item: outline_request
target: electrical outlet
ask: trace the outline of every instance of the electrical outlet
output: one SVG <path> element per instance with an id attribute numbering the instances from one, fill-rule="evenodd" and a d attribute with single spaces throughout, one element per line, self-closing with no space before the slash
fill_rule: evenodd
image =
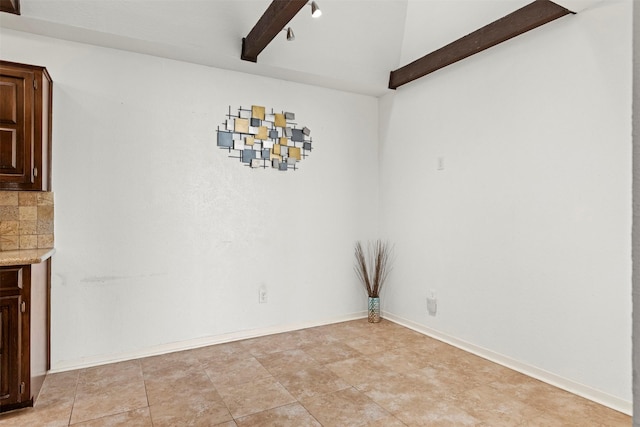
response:
<path id="1" fill-rule="evenodd" d="M 259 303 L 267 303 L 267 292 L 266 288 L 260 288 L 259 291 Z"/>
<path id="2" fill-rule="evenodd" d="M 431 290 L 428 297 L 427 298 L 427 310 L 429 315 L 432 316 L 436 316 L 437 310 L 437 300 L 435 291 Z"/>

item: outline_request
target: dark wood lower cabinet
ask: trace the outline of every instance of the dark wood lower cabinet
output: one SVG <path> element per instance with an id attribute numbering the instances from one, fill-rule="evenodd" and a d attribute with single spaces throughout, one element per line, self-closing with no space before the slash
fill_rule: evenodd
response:
<path id="1" fill-rule="evenodd" d="M 20 394 L 21 380 L 20 369 L 15 369 L 20 367 L 19 359 L 21 352 L 20 339 L 21 321 L 20 310 L 21 296 L 0 297 L 0 401 L 2 405 L 14 405 L 18 403 L 20 399 Z"/>
<path id="2" fill-rule="evenodd" d="M 38 264 L 0 267 L 0 412 L 33 405 L 49 368 L 49 319 L 48 315 L 49 299 L 49 276 L 50 259 Z"/>

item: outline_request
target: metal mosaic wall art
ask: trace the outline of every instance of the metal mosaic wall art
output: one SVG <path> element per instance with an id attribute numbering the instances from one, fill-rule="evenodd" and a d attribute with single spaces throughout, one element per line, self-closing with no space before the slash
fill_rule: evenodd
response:
<path id="1" fill-rule="evenodd" d="M 305 126 L 299 127 L 295 120 L 295 114 L 291 112 L 285 112 L 275 113 L 272 108 L 270 113 L 262 106 L 253 106 L 249 109 L 240 107 L 236 114 L 232 114 L 231 105 L 225 121 L 217 130 L 217 146 L 222 149 L 226 149 L 232 154 L 230 157 L 239 159 L 242 163 L 253 168 L 272 168 L 281 171 L 296 170 L 297 163 L 308 156 L 312 149 L 312 139 L 310 135 L 310 129 Z"/>

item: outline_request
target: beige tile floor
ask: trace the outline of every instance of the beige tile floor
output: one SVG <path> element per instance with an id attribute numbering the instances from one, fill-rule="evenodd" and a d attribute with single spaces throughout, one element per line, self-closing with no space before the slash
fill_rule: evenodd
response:
<path id="1" fill-rule="evenodd" d="M 269 426 L 348 426 L 631 426 L 630 417 L 500 366 L 388 321 L 373 325 L 363 319 L 286 333 L 69 372 L 49 375 L 34 408 L 0 415 L 0 426 L 156 426 L 218 426 L 222 427 Z"/>

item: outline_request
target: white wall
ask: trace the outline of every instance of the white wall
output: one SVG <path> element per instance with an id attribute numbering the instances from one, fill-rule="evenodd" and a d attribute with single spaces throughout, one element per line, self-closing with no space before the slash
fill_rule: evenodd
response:
<path id="1" fill-rule="evenodd" d="M 568 16 L 398 89 L 381 100 L 381 232 L 396 242 L 397 262 L 386 293 L 384 309 L 407 323 L 449 337 L 523 367 L 589 390 L 592 394 L 628 410 L 631 400 L 631 1 L 610 1 L 573 16 Z M 429 27 L 422 24 L 421 2 L 409 2 L 404 50 L 415 52 L 413 44 L 422 42 Z M 436 317 L 427 316 L 426 298 L 430 290 L 435 290 L 439 306 Z M 436 169 L 440 157 L 444 159 L 444 170 Z"/>
<path id="2" fill-rule="evenodd" d="M 52 306 L 52 368 L 61 369 L 137 355 L 183 341 L 173 347 L 260 331 L 333 321 L 364 312 L 367 301 L 352 272 L 353 241 L 377 235 L 377 99 L 254 76 L 3 30 L 0 47 L 2 59 L 46 66 L 54 81 L 53 180 L 56 208 L 55 228 L 57 252 L 53 263 Z M 224 120 L 229 107 L 249 107 L 253 104 L 295 112 L 297 122 L 311 128 L 315 149 L 297 171 L 253 170 L 228 157 L 228 153 L 216 147 L 216 126 Z M 268 289 L 268 304 L 258 304 L 258 288 L 263 285 Z"/>
<path id="3" fill-rule="evenodd" d="M 633 299 L 633 327 L 632 364 L 634 372 L 638 372 L 640 368 L 640 8 L 634 5 L 633 10 L 633 129 L 633 221 L 632 241 L 633 269 L 632 275 Z M 639 375 L 633 375 L 633 410 L 634 414 L 640 414 L 640 379 Z M 634 417 L 634 426 L 640 426 L 640 417 Z"/>
<path id="4" fill-rule="evenodd" d="M 54 79 L 54 191 L 56 195 L 56 248 L 53 283 L 53 368 L 64 369 L 169 347 L 277 328 L 336 320 L 361 312 L 365 302 L 351 272 L 353 240 L 382 236 L 396 242 L 396 263 L 383 299 L 383 310 L 389 315 L 567 381 L 626 403 L 631 401 L 631 1 L 610 1 L 575 16 L 567 17 L 403 87 L 380 100 L 378 128 L 378 101 L 372 98 L 46 38 L 0 29 L 1 59 L 47 66 Z M 283 174 L 240 166 L 215 147 L 215 130 L 229 107 L 254 104 L 295 111 L 300 121 L 310 127 L 317 147 L 297 172 Z M 425 40 L 419 2 L 410 2 L 402 58 L 424 50 L 413 45 Z M 439 303 L 437 317 L 426 315 L 427 291 L 435 289 Z M 269 303 L 257 304 L 258 286 L 268 287 Z M 444 158 L 444 171 L 436 170 L 438 157 Z M 380 155 L 370 148 L 380 138 Z"/>

